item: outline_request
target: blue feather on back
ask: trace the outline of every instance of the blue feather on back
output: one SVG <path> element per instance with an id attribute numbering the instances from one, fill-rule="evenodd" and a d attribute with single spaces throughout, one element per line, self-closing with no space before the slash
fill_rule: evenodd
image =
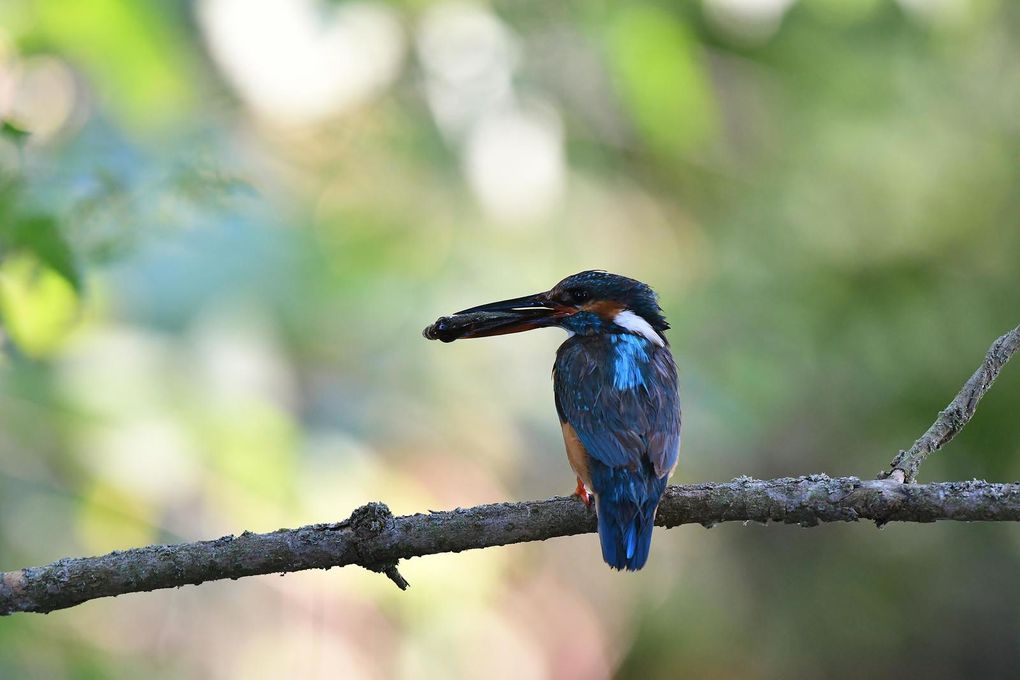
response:
<path id="1" fill-rule="evenodd" d="M 628 334 L 611 335 L 614 352 L 614 372 L 613 387 L 620 390 L 631 389 L 644 384 L 643 367 L 648 364 L 649 358 L 645 347 L 649 343 L 644 338 Z"/>

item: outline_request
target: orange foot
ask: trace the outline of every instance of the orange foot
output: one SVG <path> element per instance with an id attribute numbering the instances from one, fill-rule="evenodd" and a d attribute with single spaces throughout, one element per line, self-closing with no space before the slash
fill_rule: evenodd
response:
<path id="1" fill-rule="evenodd" d="M 592 497 L 588 492 L 582 481 L 578 476 L 577 481 L 577 485 L 576 489 L 572 495 L 577 497 L 590 509 L 592 506 L 594 501 Z"/>

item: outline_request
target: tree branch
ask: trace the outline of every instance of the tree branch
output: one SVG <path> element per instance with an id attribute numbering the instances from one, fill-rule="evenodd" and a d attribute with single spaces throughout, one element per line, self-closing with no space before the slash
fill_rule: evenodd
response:
<path id="1" fill-rule="evenodd" d="M 974 415 L 978 403 L 994 382 L 1002 368 L 1020 347 L 1020 325 L 1000 337 L 991 345 L 982 363 L 947 407 L 940 412 L 935 422 L 913 445 L 908 451 L 901 451 L 890 464 L 891 470 L 879 476 L 910 483 L 915 481 L 920 466 L 928 456 L 941 448 L 958 434 Z"/>
<path id="2" fill-rule="evenodd" d="M 575 498 L 555 498 L 543 501 L 495 504 L 435 513 L 393 517 L 385 505 L 373 502 L 356 510 L 348 520 L 335 524 L 320 524 L 262 534 L 248 532 L 211 541 L 139 548 L 96 557 L 63 559 L 48 565 L 0 574 L 0 614 L 53 611 L 102 597 L 196 584 L 212 580 L 349 565 L 359 565 L 385 574 L 407 587 L 395 568 L 399 559 L 540 540 L 596 531 L 595 515 Z M 762 481 L 744 477 L 727 483 L 669 486 L 658 511 L 656 523 L 667 528 L 695 522 L 707 526 L 730 521 L 779 522 L 811 527 L 823 522 L 847 522 L 860 520 L 931 522 L 936 520 L 979 521 L 1020 521 L 1020 484 L 993 484 L 980 481 L 914 485 L 815 475 Z"/>
<path id="3" fill-rule="evenodd" d="M 45 566 L 0 573 L 0 616 L 20 612 L 50 612 L 99 598 L 246 576 L 355 565 L 385 574 L 402 590 L 409 586 L 396 568 L 400 559 L 541 540 L 596 531 L 596 515 L 575 498 L 555 498 L 543 501 L 486 505 L 473 508 L 396 517 L 382 503 L 368 503 L 341 523 L 312 525 L 262 534 L 248 532 L 211 541 L 139 548 L 93 557 L 63 559 Z M 900 452 L 883 480 L 863 481 L 855 477 L 832 478 L 822 475 L 761 481 L 743 477 L 728 483 L 669 486 L 658 509 L 656 524 L 667 528 L 696 522 L 708 527 L 727 521 L 779 522 L 804 526 L 867 519 L 881 525 L 891 521 L 1020 521 L 1020 484 L 993 484 L 981 481 L 911 484 L 922 461 L 957 434 L 973 416 L 978 402 L 1020 344 L 1020 326 L 999 338 L 991 347 L 981 366 L 937 420 L 909 451 Z"/>

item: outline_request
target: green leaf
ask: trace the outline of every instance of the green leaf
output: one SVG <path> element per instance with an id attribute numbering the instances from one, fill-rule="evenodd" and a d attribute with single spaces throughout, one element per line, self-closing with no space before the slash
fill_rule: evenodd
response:
<path id="1" fill-rule="evenodd" d="M 150 126 L 181 119 L 194 101 L 192 60 L 187 49 L 192 39 L 184 33 L 179 19 L 187 14 L 165 0 L 93 0 L 89 2 L 74 0 L 47 0 L 33 4 L 36 24 L 41 35 L 74 60 L 75 64 L 91 76 L 105 103 L 133 125 Z"/>
<path id="2" fill-rule="evenodd" d="M 59 230 L 56 220 L 52 216 L 42 215 L 32 215 L 18 219 L 11 225 L 8 233 L 3 236 L 6 248 L 14 251 L 31 253 L 42 263 L 69 283 L 76 293 L 81 291 L 81 277 L 73 251 Z"/>
<path id="3" fill-rule="evenodd" d="M 0 122 L 0 137 L 6 138 L 18 146 L 22 146 L 31 133 L 9 120 L 5 119 Z"/>
<path id="4" fill-rule="evenodd" d="M 63 342 L 78 322 L 79 312 L 78 297 L 66 277 L 40 262 L 38 258 L 26 253 L 4 259 L 0 272 L 0 315 L 6 332 L 19 350 L 32 357 L 44 357 L 55 351 Z"/>
<path id="5" fill-rule="evenodd" d="M 609 57 L 616 88 L 638 131 L 653 150 L 673 158 L 689 155 L 714 138 L 718 127 L 716 105 L 699 43 L 690 30 L 673 15 L 663 10 L 649 6 L 631 6 L 619 13 L 611 25 L 609 36 Z"/>

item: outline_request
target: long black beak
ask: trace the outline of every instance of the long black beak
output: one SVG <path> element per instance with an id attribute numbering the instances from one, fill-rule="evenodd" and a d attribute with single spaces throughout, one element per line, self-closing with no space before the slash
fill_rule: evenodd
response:
<path id="1" fill-rule="evenodd" d="M 423 331 L 424 337 L 449 342 L 463 338 L 485 337 L 526 331 L 555 324 L 557 320 L 569 314 L 571 309 L 550 301 L 548 293 L 540 293 L 533 295 L 485 304 L 460 311 L 451 316 L 442 317 Z"/>

